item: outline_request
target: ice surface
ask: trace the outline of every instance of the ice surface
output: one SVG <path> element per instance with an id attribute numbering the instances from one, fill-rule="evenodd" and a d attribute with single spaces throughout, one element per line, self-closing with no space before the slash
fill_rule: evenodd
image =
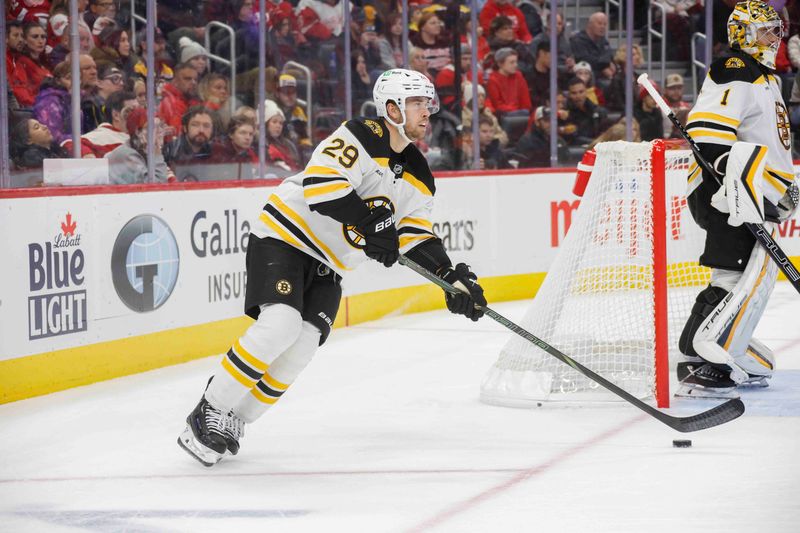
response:
<path id="1" fill-rule="evenodd" d="M 208 470 L 190 458 L 174 443 L 218 361 L 216 357 L 0 406 L 0 532 L 308 531 L 643 532 L 797 532 L 800 517 L 800 298 L 787 283 L 779 283 L 757 335 L 778 354 L 778 371 L 770 388 L 748 391 L 743 397 L 749 412 L 728 425 L 689 435 L 680 435 L 628 405 L 524 410 L 487 406 L 478 401 L 479 383 L 507 338 L 508 332 L 486 318 L 475 324 L 444 312 L 398 317 L 337 331 L 275 408 L 247 430 L 240 454 Z M 715 402 L 685 399 L 675 404 L 674 413 L 687 414 L 708 408 Z M 516 302 L 494 306 L 511 319 L 519 319 L 528 304 Z M 674 438 L 692 438 L 691 449 L 672 448 Z"/>

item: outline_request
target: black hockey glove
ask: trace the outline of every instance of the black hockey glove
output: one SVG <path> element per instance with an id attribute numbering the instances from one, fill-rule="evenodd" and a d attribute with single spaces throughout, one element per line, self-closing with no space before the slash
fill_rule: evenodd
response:
<path id="1" fill-rule="evenodd" d="M 356 229 L 364 236 L 365 242 L 364 252 L 369 257 L 388 267 L 392 266 L 399 258 L 399 243 L 397 230 L 394 221 L 394 214 L 385 206 L 380 206 L 373 209 L 369 215 L 356 224 Z"/>
<path id="2" fill-rule="evenodd" d="M 465 292 L 454 295 L 448 292 L 445 293 L 446 303 L 448 308 L 452 313 L 464 315 L 474 321 L 476 321 L 484 315 L 484 310 L 475 308 L 475 304 L 481 307 L 487 306 L 487 302 L 484 296 L 482 287 L 477 282 L 477 277 L 474 273 L 470 271 L 469 266 L 464 263 L 458 263 L 454 269 L 448 268 L 440 277 L 452 285 Z"/>

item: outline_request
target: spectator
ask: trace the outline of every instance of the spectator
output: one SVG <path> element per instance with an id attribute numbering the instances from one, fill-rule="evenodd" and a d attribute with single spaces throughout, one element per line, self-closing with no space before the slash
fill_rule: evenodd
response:
<path id="1" fill-rule="evenodd" d="M 36 22 L 28 22 L 23 27 L 24 51 L 16 60 L 15 71 L 11 73 L 10 79 L 14 93 L 19 103 L 24 107 L 32 107 L 41 85 L 45 78 L 52 76 L 49 66 L 49 62 L 45 54 L 46 38 L 46 31 Z"/>
<path id="2" fill-rule="evenodd" d="M 455 66 L 450 63 L 437 74 L 434 84 L 442 106 L 452 112 L 456 112 L 455 108 L 456 98 L 456 91 Z M 471 66 L 472 54 L 470 48 L 461 48 L 460 67 L 460 79 L 458 83 L 459 90 L 468 79 L 471 79 Z M 479 68 L 478 73 L 478 83 L 482 85 L 483 81 L 482 71 Z M 459 102 L 461 101 L 459 94 Z"/>
<path id="3" fill-rule="evenodd" d="M 165 145 L 164 156 L 167 163 L 174 171 L 180 181 L 196 181 L 197 174 L 202 173 L 201 166 L 207 164 L 211 154 L 211 141 L 214 137 L 214 112 L 200 105 L 196 105 L 189 108 L 183 116 L 181 126 L 181 134 L 170 142 Z"/>
<path id="4" fill-rule="evenodd" d="M 290 7 L 288 10 L 281 10 L 275 11 L 271 19 L 272 24 L 268 31 L 268 43 L 273 55 L 273 60 L 275 64 L 281 66 L 290 60 L 296 60 L 298 56 L 299 43 L 296 36 L 301 35 L 293 30 L 293 14 Z"/>
<path id="5" fill-rule="evenodd" d="M 232 119 L 228 128 L 226 137 L 221 141 L 213 144 L 212 149 L 211 160 L 215 163 L 248 163 L 246 164 L 258 163 L 258 157 L 252 147 L 255 134 L 255 123 L 244 117 L 238 117 Z M 240 178 L 240 174 L 238 172 L 234 179 Z"/>
<path id="6" fill-rule="evenodd" d="M 526 78 L 531 73 L 535 60 L 535 52 L 532 54 L 529 46 L 516 38 L 513 27 L 512 18 L 500 15 L 491 21 L 488 42 L 491 53 L 485 57 L 483 62 L 484 68 L 489 69 L 494 68 L 494 55 L 500 48 L 511 48 L 517 53 L 518 59 L 518 68 Z"/>
<path id="7" fill-rule="evenodd" d="M 302 147 L 311 147 L 311 142 L 308 131 L 308 118 L 304 106 L 298 101 L 297 94 L 297 82 L 294 76 L 287 74 L 282 74 L 279 78 L 277 95 L 278 97 L 277 102 L 281 110 L 284 117 L 288 117 L 288 122 L 285 133 L 293 142 Z"/>
<path id="8" fill-rule="evenodd" d="M 352 107 L 355 112 L 360 114 L 359 110 L 365 101 L 371 100 L 373 84 L 370 77 L 363 51 L 359 49 L 355 49 L 351 56 L 351 60 L 353 72 L 352 81 Z"/>
<path id="9" fill-rule="evenodd" d="M 550 109 L 543 106 L 537 107 L 534 115 L 534 119 L 529 130 L 519 139 L 512 155 L 519 163 L 519 168 L 538 167 L 549 167 L 551 163 L 550 160 Z M 563 140 L 558 140 L 559 147 L 563 146 Z"/>
<path id="10" fill-rule="evenodd" d="M 593 104 L 603 106 L 605 105 L 605 97 L 602 90 L 595 86 L 594 75 L 590 64 L 584 61 L 583 61 L 576 64 L 574 68 L 575 77 L 583 81 L 586 88 L 587 97 Z"/>
<path id="11" fill-rule="evenodd" d="M 133 75 L 135 67 L 139 62 L 138 58 L 132 51 L 128 32 L 116 25 L 105 28 L 98 37 L 99 44 L 90 53 L 97 63 L 102 60 L 108 61 L 114 64 L 128 76 Z"/>
<path id="12" fill-rule="evenodd" d="M 550 43 L 546 39 L 538 42 L 536 53 L 536 59 L 533 67 L 526 80 L 529 88 L 531 104 L 533 108 L 547 104 L 550 98 L 550 70 L 551 56 Z M 558 90 L 563 89 L 562 80 L 558 78 Z"/>
<path id="13" fill-rule="evenodd" d="M 156 65 L 156 73 L 157 77 L 166 81 L 172 81 L 174 74 L 173 70 L 170 66 L 172 59 L 166 51 L 166 41 L 163 34 L 159 28 L 154 27 L 153 51 Z M 146 32 L 142 30 L 137 33 L 137 42 L 140 52 L 137 57 L 138 61 L 134 66 L 134 72 L 143 78 L 147 77 L 147 70 L 146 59 L 147 51 Z"/>
<path id="14" fill-rule="evenodd" d="M 106 101 L 105 110 L 105 121 L 99 124 L 97 128 L 81 136 L 81 158 L 101 158 L 128 140 L 129 136 L 127 132 L 126 119 L 129 112 L 136 108 L 141 107 L 133 92 L 123 90 L 111 94 Z M 62 145 L 68 153 L 72 153 L 73 145 L 71 138 L 67 138 Z"/>
<path id="15" fill-rule="evenodd" d="M 609 128 L 599 136 L 587 148 L 592 149 L 599 144 L 603 142 L 609 142 L 627 139 L 627 127 L 625 117 L 622 117 L 620 120 Z M 642 139 L 640 133 L 638 120 L 632 118 L 632 142 L 640 142 Z"/>
<path id="16" fill-rule="evenodd" d="M 643 87 L 639 94 L 639 100 L 634 106 L 634 116 L 638 122 L 642 141 L 650 141 L 664 137 L 664 126 L 662 118 L 662 113 L 653 99 Z"/>
<path id="17" fill-rule="evenodd" d="M 217 72 L 208 72 L 200 81 L 198 85 L 198 92 L 200 99 L 205 107 L 216 112 L 216 115 L 220 122 L 214 129 L 221 133 L 227 129 L 231 116 L 231 106 L 230 99 L 231 97 L 228 84 L 228 78 Z"/>
<path id="18" fill-rule="evenodd" d="M 422 73 L 432 81 L 430 82 L 434 82 L 434 77 L 428 69 L 428 63 L 423 50 L 412 46 L 409 50 L 409 69 Z"/>
<path id="19" fill-rule="evenodd" d="M 610 87 L 617 70 L 616 64 L 613 61 L 609 63 L 602 63 L 598 65 L 601 70 L 599 74 L 593 74 L 595 81 L 596 90 L 598 94 L 598 99 L 602 94 L 602 99 L 605 101 Z M 604 105 L 609 108 L 607 100 Z"/>
<path id="20" fill-rule="evenodd" d="M 128 140 L 106 154 L 105 158 L 109 160 L 109 177 L 112 184 L 133 184 L 146 182 L 148 177 L 147 154 L 147 112 L 145 108 L 137 107 L 129 112 L 125 121 Z M 164 129 L 160 120 L 156 118 L 155 130 L 154 163 L 154 177 L 157 182 L 173 181 L 174 177 L 166 164 L 162 151 L 164 139 Z"/>
<path id="21" fill-rule="evenodd" d="M 180 50 L 179 57 L 180 63 L 189 65 L 197 71 L 198 77 L 202 77 L 205 73 L 208 67 L 208 61 L 207 52 L 203 46 L 188 37 L 181 37 L 179 41 Z"/>
<path id="22" fill-rule="evenodd" d="M 88 9 L 84 12 L 83 17 L 84 20 L 90 28 L 93 28 L 97 20 L 102 17 L 109 17 L 108 12 L 113 5 L 113 0 L 88 0 Z M 114 18 L 112 14 L 110 18 Z"/>
<path id="23" fill-rule="evenodd" d="M 483 117 L 487 117 L 493 123 L 493 137 L 499 141 L 501 147 L 506 147 L 509 141 L 507 133 L 501 127 L 497 118 L 491 110 L 486 105 L 486 96 L 485 89 L 480 85 L 478 85 L 478 106 L 479 120 Z M 473 92 L 471 83 L 465 83 L 463 90 L 464 105 L 462 109 L 462 120 L 463 126 L 462 130 L 471 130 L 472 116 L 472 98 Z"/>
<path id="24" fill-rule="evenodd" d="M 502 169 L 511 168 L 507 158 L 501 149 L 500 142 L 495 136 L 494 131 L 494 126 L 492 120 L 485 116 L 479 116 L 479 141 L 480 151 L 481 169 Z"/>
<path id="25" fill-rule="evenodd" d="M 557 48 L 558 56 L 557 60 L 559 76 L 563 78 L 568 77 L 574 73 L 574 68 L 576 64 L 570 42 L 565 33 L 565 25 L 563 16 L 559 11 L 556 15 L 557 19 Z M 544 41 L 550 42 L 549 30 L 536 36 L 530 44 L 530 51 L 535 54 L 539 42 Z M 549 26 L 545 23 L 545 27 Z"/>
<path id="26" fill-rule="evenodd" d="M 7 23 L 6 48 L 6 65 L 8 81 L 10 87 L 15 98 L 19 101 L 30 102 L 26 105 L 31 105 L 35 99 L 35 94 L 29 84 L 27 74 L 18 64 L 25 47 L 25 43 L 22 26 L 19 22 L 12 21 Z"/>
<path id="27" fill-rule="evenodd" d="M 53 76 L 45 79 L 33 105 L 33 117 L 48 129 L 56 143 L 60 145 L 63 141 L 71 136 L 71 98 L 69 93 L 71 85 L 71 65 L 65 61 L 54 67 Z"/>
<path id="28" fill-rule="evenodd" d="M 589 100 L 584 82 L 576 77 L 571 80 L 568 85 L 568 95 L 566 108 L 569 114 L 568 121 L 576 126 L 575 133 L 570 140 L 571 145 L 582 145 L 591 143 L 605 128 L 607 114 L 605 109 L 596 105 Z"/>
<path id="29" fill-rule="evenodd" d="M 359 44 L 355 49 L 363 51 L 367 69 L 371 79 L 376 79 L 385 71 L 394 68 L 395 64 L 393 55 L 391 49 L 387 41 L 379 39 L 374 25 L 369 24 L 365 24 L 360 35 Z M 385 46 L 381 44 L 382 40 Z"/>
<path id="30" fill-rule="evenodd" d="M 403 33 L 402 14 L 398 12 L 392 12 L 388 15 L 384 29 L 384 35 L 380 42 L 382 49 L 384 49 L 388 46 L 394 59 L 394 64 L 393 68 L 404 64 L 403 57 L 402 35 Z"/>
<path id="31" fill-rule="evenodd" d="M 544 24 L 544 20 L 546 20 L 548 11 L 545 6 L 546 0 L 520 0 L 517 4 L 517 6 L 524 16 L 526 25 L 529 32 L 534 38 L 543 32 Z"/>
<path id="32" fill-rule="evenodd" d="M 10 155 L 14 164 L 17 169 L 25 169 L 42 168 L 44 159 L 53 158 L 63 158 L 67 155 L 54 140 L 48 128 L 35 119 L 30 118 L 19 121 L 12 129 L 10 133 Z"/>
<path id="33" fill-rule="evenodd" d="M 793 69 L 796 71 L 800 71 L 800 34 L 795 34 L 790 37 L 787 42 L 787 51 L 788 57 Z"/>
<path id="34" fill-rule="evenodd" d="M 688 114 L 692 106 L 683 100 L 684 80 L 680 74 L 671 74 L 666 77 L 663 94 L 665 100 L 681 124 L 685 125 Z M 669 118 L 665 116 L 663 118 L 663 132 L 669 132 L 668 138 L 678 139 L 682 138 L 680 131 L 674 126 Z"/>
<path id="35" fill-rule="evenodd" d="M 410 37 L 410 42 L 417 48 L 422 51 L 423 55 L 427 62 L 427 67 L 433 77 L 443 68 L 452 61 L 450 42 L 442 35 L 444 25 L 435 12 L 428 11 L 423 13 L 418 22 L 419 31 Z"/>
<path id="36" fill-rule="evenodd" d="M 485 32 L 489 33 L 490 25 L 493 20 L 499 15 L 503 15 L 512 20 L 512 24 L 515 39 L 527 44 L 532 40 L 532 36 L 528 28 L 524 14 L 513 4 L 511 0 L 488 0 L 479 14 L 479 21 Z"/>
<path id="37" fill-rule="evenodd" d="M 243 118 L 247 119 L 256 125 L 254 135 L 253 144 L 253 148 L 256 148 L 256 142 L 258 138 L 259 131 L 257 125 L 257 119 L 258 115 L 257 110 L 249 106 L 239 106 L 235 111 L 231 120 Z"/>
<path id="38" fill-rule="evenodd" d="M 94 94 L 97 88 L 98 78 L 98 71 L 97 64 L 91 56 L 87 54 L 81 54 L 79 57 L 80 85 L 82 94 L 87 93 L 90 95 Z"/>
<path id="39" fill-rule="evenodd" d="M 50 3 L 48 0 L 14 0 L 5 4 L 7 9 L 6 16 L 6 20 L 14 20 L 22 24 L 33 23 L 45 28 L 49 17 Z"/>
<path id="40" fill-rule="evenodd" d="M 145 107 L 147 106 L 146 81 L 140 77 L 136 76 L 128 79 L 126 83 L 126 90 L 134 93 L 135 96 L 140 106 Z"/>
<path id="41" fill-rule="evenodd" d="M 82 98 L 81 107 L 83 115 L 82 122 L 83 126 L 82 130 L 87 132 L 95 129 L 106 119 L 105 102 L 113 93 L 123 90 L 125 81 L 123 72 L 112 63 L 108 62 L 102 62 L 98 69 L 98 73 L 97 90 L 91 94 L 87 94 Z"/>
<path id="42" fill-rule="evenodd" d="M 623 43 L 618 49 L 614 56 L 614 73 L 605 91 L 605 97 L 608 108 L 615 111 L 624 111 L 625 104 L 626 84 L 627 46 Z M 632 80 L 632 94 L 636 95 L 639 91 L 637 79 L 638 77 L 636 70 L 642 66 L 644 62 L 641 49 L 638 44 L 634 44 L 632 50 L 632 63 L 633 67 Z"/>
<path id="43" fill-rule="evenodd" d="M 609 42 L 606 37 L 608 22 L 606 15 L 602 12 L 597 12 L 591 15 L 584 30 L 572 36 L 570 40 L 573 54 L 576 62 L 585 61 L 591 65 L 595 75 L 599 75 L 603 65 L 611 62 L 613 57 L 613 53 Z"/>
<path id="44" fill-rule="evenodd" d="M 498 115 L 518 111 L 531 111 L 531 101 L 527 83 L 522 75 L 517 69 L 517 54 L 512 48 L 502 48 L 495 53 L 495 62 L 498 68 L 490 74 L 487 89 L 489 102 Z"/>
<path id="45" fill-rule="evenodd" d="M 295 12 L 299 19 L 299 23 L 302 33 L 310 39 L 323 41 L 341 35 L 344 28 L 344 15 L 342 6 L 338 0 L 301 0 L 296 4 Z"/>
<path id="46" fill-rule="evenodd" d="M 266 125 L 266 142 L 268 147 L 267 153 L 270 164 L 277 166 L 287 171 L 298 171 L 302 169 L 302 164 L 299 151 L 295 144 L 284 132 L 284 128 L 285 118 L 283 113 L 276 103 L 270 100 L 266 100 L 264 104 L 264 114 Z"/>
<path id="47" fill-rule="evenodd" d="M 163 95 L 158 111 L 158 115 L 166 125 L 172 128 L 176 132 L 181 130 L 183 116 L 190 107 L 201 104 L 197 97 L 198 73 L 191 65 L 181 63 L 175 67 L 175 74 L 172 82 L 164 84 Z"/>

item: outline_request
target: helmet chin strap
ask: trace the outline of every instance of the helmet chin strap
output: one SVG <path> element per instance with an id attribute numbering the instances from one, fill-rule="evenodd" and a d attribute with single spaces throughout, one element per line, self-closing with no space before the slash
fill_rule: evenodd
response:
<path id="1" fill-rule="evenodd" d="M 392 120 L 387 111 L 386 115 L 384 118 L 389 124 L 395 128 L 401 137 L 405 142 L 406 146 L 412 143 L 411 139 L 406 135 L 404 128 L 406 121 L 405 112 L 397 106 L 400 111 L 402 119 L 402 123 L 397 123 Z"/>

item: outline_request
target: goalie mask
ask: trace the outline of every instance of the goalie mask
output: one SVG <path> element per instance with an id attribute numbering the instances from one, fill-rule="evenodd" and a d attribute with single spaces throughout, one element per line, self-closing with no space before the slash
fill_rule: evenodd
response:
<path id="1" fill-rule="evenodd" d="M 405 137 L 404 127 L 406 120 L 405 110 L 407 99 L 413 97 L 423 97 L 428 98 L 428 109 L 432 115 L 439 111 L 439 101 L 432 83 L 426 76 L 418 72 L 406 69 L 396 68 L 387 71 L 380 75 L 373 88 L 373 99 L 376 106 L 378 116 L 383 118 L 392 125 L 398 128 L 400 134 Z M 387 104 L 391 101 L 397 105 L 401 114 L 401 123 L 396 123 L 388 116 Z"/>
<path id="2" fill-rule="evenodd" d="M 737 3 L 728 19 L 728 42 L 731 48 L 738 49 L 750 55 L 757 61 L 768 68 L 774 70 L 777 52 L 783 33 L 782 21 L 775 10 L 767 4 L 761 1 L 750 0 Z"/>

